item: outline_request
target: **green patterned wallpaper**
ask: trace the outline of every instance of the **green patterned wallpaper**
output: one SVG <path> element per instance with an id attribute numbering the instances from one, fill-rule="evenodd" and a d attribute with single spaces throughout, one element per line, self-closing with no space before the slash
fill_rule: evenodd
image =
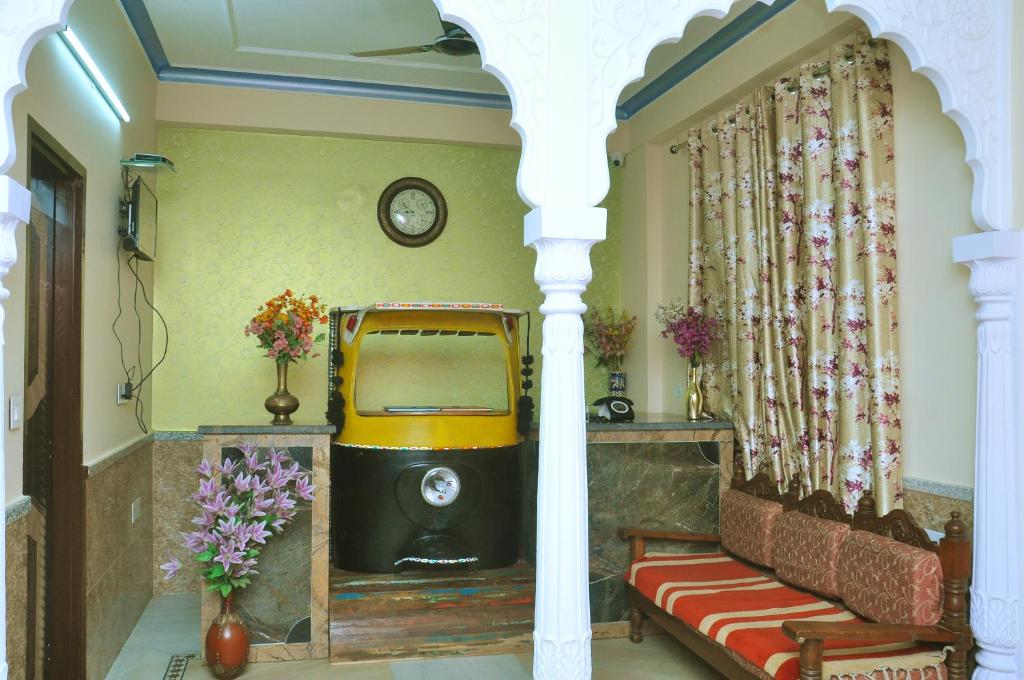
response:
<path id="1" fill-rule="evenodd" d="M 198 425 L 263 423 L 270 420 L 261 403 L 274 389 L 274 368 L 242 330 L 259 303 L 286 288 L 319 294 L 331 306 L 389 300 L 445 300 L 497 302 L 534 311 L 533 352 L 540 360 L 541 295 L 533 279 L 535 252 L 522 246 L 522 220 L 526 208 L 515 191 L 519 150 L 166 127 L 160 131 L 159 152 L 175 160 L 179 174 L 161 173 L 158 180 L 159 212 L 158 256 L 155 266 L 155 302 L 171 329 L 167 360 L 153 375 L 153 428 L 159 430 L 194 430 Z M 446 230 L 436 242 L 413 250 L 392 243 L 376 222 L 376 202 L 384 186 L 401 176 L 421 176 L 437 184 L 447 199 L 450 214 Z M 615 173 L 606 206 L 609 210 L 608 239 L 592 250 L 594 280 L 584 299 L 591 305 L 620 304 L 621 187 Z M 322 422 L 325 405 L 325 357 L 291 366 L 288 386 L 302 404 L 295 417 L 298 422 Z M 591 401 L 606 392 L 606 373 L 586 357 L 587 396 Z M 154 330 L 154 356 L 162 350 L 162 334 Z"/>

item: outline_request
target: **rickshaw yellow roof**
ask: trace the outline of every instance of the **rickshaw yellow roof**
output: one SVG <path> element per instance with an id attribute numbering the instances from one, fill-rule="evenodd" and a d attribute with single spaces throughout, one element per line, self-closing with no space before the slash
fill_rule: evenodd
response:
<path id="1" fill-rule="evenodd" d="M 364 313 L 406 311 L 433 311 L 478 312 L 523 316 L 527 312 L 523 310 L 507 308 L 502 304 L 494 303 L 466 302 L 378 302 L 367 306 L 347 306 L 332 308 L 332 312 L 344 313 L 359 312 Z"/>

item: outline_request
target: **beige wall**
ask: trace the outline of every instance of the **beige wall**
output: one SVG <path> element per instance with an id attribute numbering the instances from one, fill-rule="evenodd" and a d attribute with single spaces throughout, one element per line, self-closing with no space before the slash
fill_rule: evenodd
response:
<path id="1" fill-rule="evenodd" d="M 941 113 L 937 92 L 925 77 L 911 73 L 906 57 L 894 45 L 892 58 L 895 97 L 899 248 L 904 463 L 906 476 L 964 485 L 973 485 L 975 386 L 974 305 L 967 290 L 967 270 L 951 262 L 951 238 L 975 231 L 970 213 L 971 173 L 964 160 L 964 142 L 955 124 Z M 686 296 L 689 169 L 685 150 L 671 156 L 668 145 L 685 139 L 685 129 L 762 82 L 783 73 L 862 24 L 844 14 L 828 16 L 819 0 L 802 0 L 629 121 L 628 137 L 633 146 L 624 171 L 623 222 L 631 227 L 623 241 L 623 301 L 629 311 L 648 316 L 647 342 L 638 344 L 627 364 L 636 384 L 650 385 L 644 393 L 634 393 L 641 409 L 681 413 L 684 365 L 672 351 L 670 342 L 652 335 L 658 331 L 651 315 L 659 302 Z"/>
<path id="2" fill-rule="evenodd" d="M 937 90 L 926 77 L 911 72 L 907 57 L 895 46 L 890 51 L 893 72 L 897 207 L 897 237 L 900 329 L 899 334 L 902 385 L 903 449 L 906 476 L 971 486 L 973 482 L 976 382 L 974 301 L 968 291 L 968 268 L 952 262 L 952 238 L 976 232 L 970 208 L 973 177 L 965 160 L 965 142 L 956 124 L 942 113 Z"/>
<path id="3" fill-rule="evenodd" d="M 510 127 L 511 111 L 330 95 L 176 83 L 159 83 L 157 87 L 157 117 L 160 122 L 180 127 L 189 126 L 352 137 L 451 144 L 461 144 L 519 148 L 520 136 Z M 620 127 L 609 139 L 609 151 L 627 150 L 626 131 Z"/>
<path id="4" fill-rule="evenodd" d="M 68 21 L 101 68 L 130 113 L 131 123 L 123 124 L 103 100 L 58 37 L 52 34 L 40 42 L 31 54 L 27 67 L 28 90 L 15 97 L 13 111 L 18 154 L 12 171 L 14 179 L 27 185 L 27 120 L 30 115 L 86 168 L 83 336 L 83 385 L 84 461 L 92 461 L 140 436 L 131 406 L 115 406 L 115 384 L 123 379 L 117 346 L 110 328 L 116 313 L 115 257 L 118 199 L 121 189 L 119 161 L 126 154 L 156 149 L 155 77 L 116 0 L 77 0 Z M 18 232 L 19 261 L 5 281 L 13 294 L 6 304 L 5 388 L 7 397 L 24 394 L 25 262 L 25 229 Z M 6 497 L 9 501 L 21 495 L 24 428 L 11 432 L 6 427 L 7 404 L 3 404 L 6 460 Z M 136 322 L 133 315 L 118 326 L 127 348 L 137 347 Z M 150 316 L 143 314 L 143 359 L 148 365 Z M 152 286 L 152 264 L 141 267 L 148 285 Z M 130 299 L 131 289 L 126 270 L 121 279 Z"/>

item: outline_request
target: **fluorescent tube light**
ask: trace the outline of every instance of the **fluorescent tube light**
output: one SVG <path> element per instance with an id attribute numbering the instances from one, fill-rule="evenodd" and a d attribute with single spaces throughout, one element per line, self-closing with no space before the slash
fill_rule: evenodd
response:
<path id="1" fill-rule="evenodd" d="M 104 76 L 95 62 L 69 26 L 59 33 L 60 36 L 80 64 L 85 70 L 92 81 L 97 87 L 104 98 L 118 116 L 126 123 L 130 121 L 129 114 Z"/>

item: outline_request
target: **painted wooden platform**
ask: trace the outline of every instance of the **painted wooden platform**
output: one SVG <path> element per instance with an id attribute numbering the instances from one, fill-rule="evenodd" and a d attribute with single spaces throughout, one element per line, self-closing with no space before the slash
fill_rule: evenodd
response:
<path id="1" fill-rule="evenodd" d="M 532 640 L 535 571 L 529 564 L 522 562 L 507 568 L 472 572 L 411 572 L 400 574 L 374 575 L 332 570 L 330 586 L 330 657 L 332 662 L 368 661 L 476 654 L 518 653 L 529 650 Z"/>

